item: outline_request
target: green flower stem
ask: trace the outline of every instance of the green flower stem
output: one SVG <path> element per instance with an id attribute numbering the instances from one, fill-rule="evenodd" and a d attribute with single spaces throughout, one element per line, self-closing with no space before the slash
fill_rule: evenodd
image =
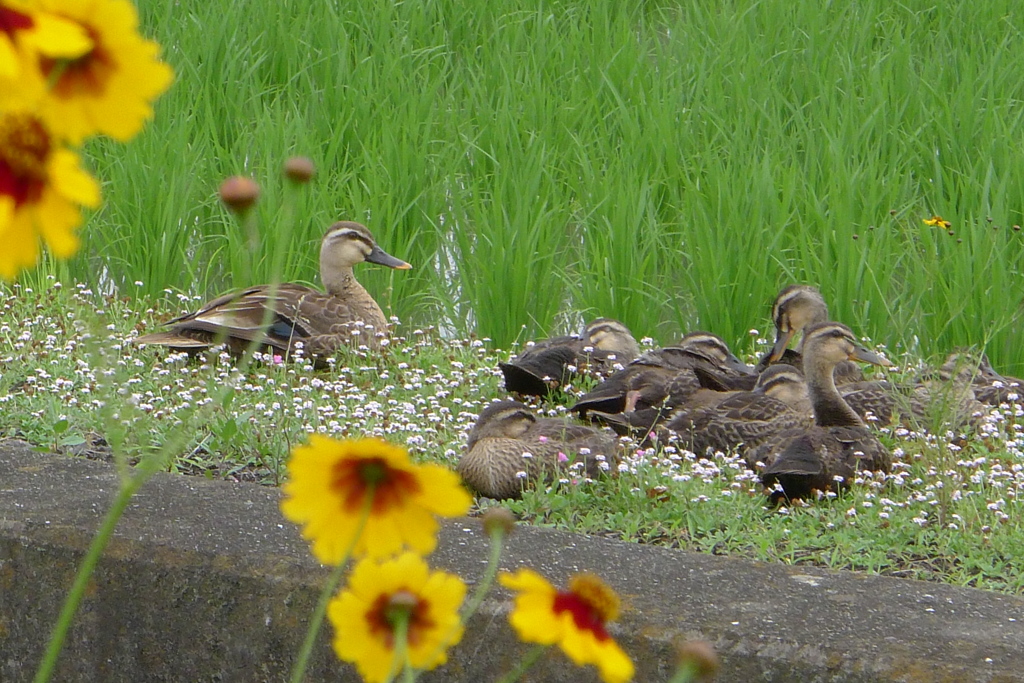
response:
<path id="1" fill-rule="evenodd" d="M 68 631 L 80 604 L 89 580 L 102 553 L 109 541 L 117 524 L 135 493 L 158 471 L 164 466 L 171 454 L 181 447 L 185 439 L 180 436 L 165 443 L 159 452 L 143 459 L 132 473 L 121 472 L 120 487 L 116 496 L 88 550 L 66 599 L 35 677 L 33 683 L 45 683 L 51 678 Z M 117 458 L 119 466 L 124 458 Z"/>
<path id="2" fill-rule="evenodd" d="M 549 646 L 547 645 L 536 645 L 522 660 L 517 668 L 501 679 L 498 683 L 513 683 L 518 680 L 538 661 L 540 657 Z"/>
<path id="3" fill-rule="evenodd" d="M 467 625 L 469 620 L 479 607 L 493 585 L 498 569 L 499 561 L 502 553 L 505 531 L 500 528 L 490 534 L 491 545 L 488 565 L 469 602 L 462 616 L 462 625 Z"/>
<path id="4" fill-rule="evenodd" d="M 409 683 L 415 680 L 414 673 L 409 661 L 408 641 L 409 613 L 405 612 L 394 622 L 395 649 L 391 667 L 385 683 L 389 683 L 394 679 L 398 669 L 402 670 L 404 683 Z"/>
<path id="5" fill-rule="evenodd" d="M 322 590 L 290 677 L 291 683 L 301 683 L 305 675 L 309 660 L 330 601 L 336 592 L 341 579 L 344 575 L 344 569 L 353 552 L 355 546 L 365 529 L 371 510 L 375 491 L 372 486 L 364 501 L 356 531 L 348 547 Z"/>
<path id="6" fill-rule="evenodd" d="M 119 520 L 132 498 L 148 477 L 138 475 L 124 480 L 112 505 L 105 516 L 100 528 L 90 545 L 86 555 L 78 569 L 73 586 L 69 592 L 50 638 L 46 651 L 35 676 L 34 683 L 46 683 L 51 678 L 68 631 L 83 597 L 93 571 Z"/>
<path id="7" fill-rule="evenodd" d="M 115 448 L 115 458 L 121 484 L 117 494 L 84 558 L 63 606 L 34 679 L 34 683 L 46 683 L 51 678 L 71 624 L 83 597 L 90 578 L 119 521 L 131 499 L 153 474 L 165 466 L 186 440 L 183 435 L 178 434 L 167 442 L 157 453 L 142 460 L 132 473 L 127 467 L 126 461 L 119 448 Z M 324 593 L 300 656 L 301 669 L 297 666 L 297 679 L 293 674 L 293 680 L 300 680 L 321 622 L 330 596 L 329 592 Z M 242 220 L 250 251 L 249 267 L 251 272 L 253 255 L 258 245 L 259 238 L 254 211 L 250 211 Z M 373 495 L 371 490 L 353 542 L 328 585 L 336 586 L 346 562 L 368 518 Z M 274 255 L 271 297 L 275 296 L 287 249 L 278 249 Z M 292 196 L 286 198 L 286 219 L 282 228 L 286 244 L 293 230 Z M 250 345 L 249 351 L 238 366 L 243 375 L 252 359 L 252 352 L 258 348 L 263 339 L 257 338 Z M 219 406 L 233 390 L 229 385 L 220 387 L 212 406 Z M 271 312 L 268 308 L 264 315 L 263 326 L 269 326 Z M 62 65 L 51 76 L 51 87 L 59 76 Z M 111 420 L 109 433 L 118 432 Z"/>

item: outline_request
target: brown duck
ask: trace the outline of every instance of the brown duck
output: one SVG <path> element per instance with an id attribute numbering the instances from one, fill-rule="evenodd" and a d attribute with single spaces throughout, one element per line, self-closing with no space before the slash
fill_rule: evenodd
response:
<path id="1" fill-rule="evenodd" d="M 757 370 L 762 371 L 769 365 L 775 363 L 786 363 L 802 368 L 802 340 L 795 351 L 787 347 L 796 334 L 806 331 L 809 326 L 829 321 L 829 312 L 826 302 L 818 289 L 809 285 L 790 285 L 781 290 L 772 305 L 772 320 L 776 330 L 776 337 L 772 348 L 757 364 Z M 841 362 L 835 368 L 834 375 L 837 385 L 864 380 L 863 375 L 858 365 L 852 362 Z"/>
<path id="2" fill-rule="evenodd" d="M 949 355 L 939 370 L 938 375 L 940 379 L 957 381 L 970 384 L 975 400 L 988 406 L 997 406 L 1002 403 L 1024 402 L 1024 380 L 1002 375 L 993 369 L 986 355 L 974 356 L 966 352 L 958 351 Z"/>
<path id="3" fill-rule="evenodd" d="M 579 374 L 588 374 L 599 377 L 609 374 L 617 364 L 625 365 L 639 356 L 639 346 L 629 329 L 619 321 L 607 318 L 598 318 L 587 325 L 580 335 L 562 336 L 536 342 L 506 363 L 498 363 L 504 376 L 506 390 L 522 395 L 544 396 L 572 381 Z"/>
<path id="4" fill-rule="evenodd" d="M 558 472 L 570 472 L 578 461 L 587 477 L 595 477 L 617 464 L 617 442 L 612 435 L 594 428 L 555 418 L 538 418 L 529 407 L 516 401 L 501 401 L 490 405 L 482 411 L 469 436 L 466 449 L 457 466 L 457 470 L 467 485 L 479 495 L 499 499 L 520 497 L 523 489 L 554 476 Z"/>
<path id="5" fill-rule="evenodd" d="M 232 352 L 240 353 L 257 339 L 264 348 L 285 355 L 294 353 L 300 342 L 306 355 L 326 356 L 347 345 L 365 345 L 376 349 L 388 325 L 385 317 L 376 300 L 355 280 L 352 267 L 365 261 L 401 270 L 412 268 L 409 264 L 386 253 L 378 246 L 369 230 L 359 223 L 343 221 L 331 226 L 322 239 L 320 253 L 320 273 L 326 292 L 298 284 L 262 285 L 223 295 L 209 302 L 199 310 L 174 319 L 167 323 L 171 330 L 142 336 L 134 341 L 138 344 L 154 344 L 191 352 L 203 350 L 220 343 L 225 343 Z"/>
<path id="6" fill-rule="evenodd" d="M 812 425 L 810 400 L 802 372 L 786 363 L 769 367 L 760 374 L 756 388 L 750 391 L 708 394 L 708 400 L 702 402 L 699 396 L 675 412 L 667 423 L 667 428 L 680 435 L 683 444 L 700 456 L 709 449 L 724 452 L 752 450 L 759 443 L 785 429 Z"/>
<path id="7" fill-rule="evenodd" d="M 858 470 L 880 470 L 888 472 L 891 467 L 891 455 L 844 399 L 837 388 L 833 376 L 834 367 L 842 361 L 855 360 L 886 366 L 889 362 L 860 345 L 848 327 L 839 323 L 829 322 L 811 326 L 806 330 L 803 345 L 803 365 L 814 416 L 814 424 L 809 427 L 796 427 L 784 430 L 764 442 L 754 450 L 750 457 L 765 464 L 761 479 L 766 488 L 773 489 L 772 498 L 806 498 L 814 491 L 835 490 L 850 484 Z"/>
<path id="8" fill-rule="evenodd" d="M 677 346 L 666 347 L 649 351 L 608 377 L 605 381 L 581 397 L 571 409 L 584 415 L 590 410 L 605 413 L 619 413 L 650 408 L 663 409 L 665 414 L 673 407 L 681 404 L 701 386 L 694 372 L 695 367 L 704 366 L 724 372 L 749 373 L 754 372 L 735 356 L 720 337 L 706 332 L 694 332 L 684 336 Z"/>

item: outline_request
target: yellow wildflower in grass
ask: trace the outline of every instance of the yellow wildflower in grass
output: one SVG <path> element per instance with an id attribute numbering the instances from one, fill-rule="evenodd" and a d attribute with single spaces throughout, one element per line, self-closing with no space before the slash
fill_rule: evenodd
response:
<path id="1" fill-rule="evenodd" d="M 412 463 L 405 449 L 374 438 L 339 441 L 313 433 L 308 443 L 294 448 L 288 464 L 290 479 L 283 487 L 285 496 L 280 508 L 287 519 L 303 525 L 303 535 L 312 542 L 313 553 L 324 564 L 338 564 L 354 539 L 367 497 L 372 494 L 373 498 L 364 531 L 355 543 L 354 554 L 380 558 L 398 553 L 406 547 L 424 555 L 435 548 L 438 525 L 435 515 L 450 517 L 466 514 L 472 499 L 461 485 L 457 475 L 441 465 Z"/>
<path id="2" fill-rule="evenodd" d="M 381 562 L 366 558 L 357 564 L 350 575 L 348 587 L 332 600 L 328 608 L 328 615 L 335 628 L 334 648 L 339 658 L 355 664 L 364 680 L 370 683 L 386 680 L 390 673 L 400 670 L 402 662 L 395 662 L 397 620 L 408 614 L 407 639 L 407 655 L 409 664 L 415 669 L 432 669 L 448 660 L 446 650 L 460 641 L 463 631 L 458 612 L 466 592 L 466 586 L 458 576 L 441 571 L 431 572 L 426 562 L 414 553 L 406 552 L 396 558 Z"/>
<path id="3" fill-rule="evenodd" d="M 34 8 L 34 4 L 13 0 L 0 0 L 0 79 L 16 78 L 22 72 L 23 50 L 29 49 L 53 58 L 76 58 L 92 47 L 92 42 L 80 26 Z"/>
<path id="4" fill-rule="evenodd" d="M 0 246 L 0 279 L 13 279 L 20 270 L 35 264 L 41 237 L 57 258 L 68 258 L 78 249 L 79 241 L 75 231 L 82 221 L 80 207 L 97 208 L 100 203 L 100 187 L 94 178 L 81 168 L 79 155 L 62 146 L 40 119 L 30 112 L 21 110 L 0 111 Z"/>
<path id="5" fill-rule="evenodd" d="M 514 574 L 503 573 L 500 578 L 502 585 L 517 592 L 514 608 L 510 615 L 510 623 L 524 641 L 548 645 L 557 643 L 570 659 L 578 665 L 594 664 L 598 667 L 602 680 L 608 683 L 621 683 L 633 679 L 634 667 L 630 659 L 605 629 L 605 624 L 617 618 L 619 609 L 619 597 L 597 576 L 587 573 L 576 574 L 570 579 L 568 591 L 559 591 L 541 575 L 529 569 L 520 569 Z"/>
<path id="6" fill-rule="evenodd" d="M 923 219 L 924 224 L 930 226 L 939 227 L 944 229 L 948 229 L 951 227 L 951 223 L 940 216 L 936 215 L 929 219 Z"/>
<path id="7" fill-rule="evenodd" d="M 40 7 L 80 26 L 93 42 L 92 48 L 74 59 L 57 59 L 41 53 L 38 66 L 44 78 L 51 84 L 43 103 L 44 114 L 54 130 L 65 135 L 75 145 L 91 134 L 104 134 L 124 142 L 135 135 L 153 114 L 152 101 L 169 87 L 173 79 L 172 69 L 159 59 L 160 46 L 138 34 L 138 16 L 135 6 L 128 0 L 40 0 Z"/>

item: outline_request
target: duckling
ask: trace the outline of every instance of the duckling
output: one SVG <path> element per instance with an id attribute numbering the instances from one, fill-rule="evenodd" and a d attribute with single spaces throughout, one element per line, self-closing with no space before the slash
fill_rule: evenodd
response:
<path id="1" fill-rule="evenodd" d="M 878 424 L 891 424 L 898 415 L 913 426 L 922 425 L 933 428 L 938 420 L 945 429 L 958 430 L 969 425 L 976 425 L 991 407 L 977 399 L 976 392 L 999 392 L 994 387 L 999 385 L 1002 379 L 983 359 L 973 359 L 960 352 L 949 355 L 943 365 L 935 372 L 928 373 L 913 383 L 895 385 L 887 381 L 862 381 L 838 387 L 844 399 L 864 420 Z"/>
<path id="2" fill-rule="evenodd" d="M 911 419 L 912 426 L 923 425 L 928 429 L 935 429 L 959 431 L 966 427 L 977 427 L 994 404 L 977 400 L 979 392 L 989 400 L 1008 395 L 1010 388 L 1004 388 L 1004 378 L 993 370 L 984 356 L 973 358 L 964 352 L 956 352 L 949 355 L 937 372 L 927 374 L 905 390 L 907 397 L 895 396 L 897 407 Z"/>
<path id="3" fill-rule="evenodd" d="M 789 285 L 781 290 L 774 301 L 772 309 L 772 320 L 776 329 L 776 338 L 772 348 L 758 363 L 756 367 L 759 372 L 765 369 L 770 364 L 783 360 L 799 367 L 801 363 L 799 351 L 788 352 L 788 344 L 795 335 L 812 325 L 823 323 L 829 320 L 829 313 L 827 305 L 819 290 L 812 285 Z"/>
<path id="4" fill-rule="evenodd" d="M 594 411 L 590 413 L 592 419 L 608 426 L 621 436 L 642 439 L 645 445 L 653 433 L 660 443 L 670 439 L 673 432 L 681 435 L 689 448 L 696 453 L 704 453 L 709 446 L 716 450 L 726 451 L 743 444 L 750 445 L 756 428 L 746 430 L 742 427 L 736 428 L 750 433 L 732 438 L 732 425 L 742 422 L 768 423 L 780 414 L 800 416 L 807 423 L 811 422 L 810 404 L 802 374 L 798 369 L 786 364 L 769 367 L 760 375 L 756 387 L 750 391 L 719 391 L 700 388 L 681 405 L 669 410 L 662 406 L 646 408 L 617 414 L 610 414 Z M 762 430 L 765 434 L 772 433 L 767 428 Z M 791 426 L 787 422 L 779 427 Z M 711 422 L 717 423 L 709 428 Z"/>
<path id="5" fill-rule="evenodd" d="M 320 253 L 320 273 L 326 292 L 298 284 L 262 285 L 223 295 L 209 302 L 199 310 L 169 321 L 170 330 L 138 337 L 134 343 L 160 345 L 193 353 L 224 342 L 232 352 L 241 353 L 256 339 L 263 346 L 285 355 L 294 353 L 300 341 L 304 353 L 319 356 L 330 355 L 343 345 L 364 344 L 372 348 L 380 347 L 378 335 L 386 332 L 386 319 L 378 304 L 353 276 L 352 266 L 365 261 L 400 270 L 412 268 L 409 264 L 384 252 L 377 244 L 369 230 L 359 223 L 342 221 L 331 226 L 322 239 Z"/>
<path id="6" fill-rule="evenodd" d="M 781 495 L 787 498 L 806 498 L 813 490 L 826 491 L 849 485 L 858 470 L 881 470 L 887 472 L 891 469 L 891 455 L 842 397 L 833 380 L 833 369 L 842 360 L 858 360 L 883 366 L 891 365 L 888 361 L 860 345 L 848 327 L 840 323 L 828 322 L 814 325 L 806 329 L 803 345 L 803 365 L 814 416 L 814 426 L 789 428 L 764 441 L 751 454 L 752 459 L 766 464 L 761 476 L 762 483 L 771 490 L 777 482 L 781 487 Z M 773 498 L 779 498 L 779 493 L 772 493 Z"/>
<path id="7" fill-rule="evenodd" d="M 684 336 L 678 345 L 648 351 L 611 376 L 591 391 L 583 395 L 570 409 L 584 415 L 589 411 L 608 413 L 619 413 L 648 408 L 670 408 L 681 403 L 701 386 L 694 373 L 694 368 L 701 365 L 738 373 L 751 373 L 752 369 L 737 358 L 720 337 L 706 332 L 694 332 Z"/>
<path id="8" fill-rule="evenodd" d="M 507 363 L 498 363 L 504 375 L 506 390 L 522 395 L 544 396 L 571 381 L 577 373 L 587 373 L 602 376 L 612 370 L 615 364 L 625 364 L 636 358 L 640 353 L 638 344 L 629 329 L 619 321 L 607 318 L 598 318 L 587 325 L 581 335 L 561 336 L 535 343 L 527 348 Z"/>
<path id="9" fill-rule="evenodd" d="M 965 351 L 957 351 L 948 356 L 938 372 L 939 378 L 945 380 L 955 379 L 971 385 L 974 397 L 979 402 L 988 406 L 997 406 L 1002 403 L 1020 402 L 1024 397 L 1024 380 L 1002 375 L 993 369 L 985 353 L 975 357 Z"/>
<path id="10" fill-rule="evenodd" d="M 457 465 L 457 470 L 468 486 L 480 495 L 496 499 L 519 498 L 524 489 L 552 476 L 557 471 L 569 471 L 574 462 L 582 462 L 587 476 L 594 477 L 618 463 L 617 441 L 609 434 L 588 426 L 574 424 L 562 419 L 537 417 L 528 406 L 516 401 L 500 401 L 489 405 L 481 413 L 469 435 L 466 451 Z"/>
<path id="11" fill-rule="evenodd" d="M 772 365 L 760 374 L 756 388 L 750 391 L 719 394 L 720 398 L 709 396 L 705 403 L 692 402 L 678 409 L 667 423 L 668 429 L 678 433 L 693 453 L 702 454 L 709 450 L 728 452 L 738 450 L 749 452 L 759 443 L 784 429 L 812 425 L 811 405 L 803 375 L 799 370 L 786 364 Z"/>

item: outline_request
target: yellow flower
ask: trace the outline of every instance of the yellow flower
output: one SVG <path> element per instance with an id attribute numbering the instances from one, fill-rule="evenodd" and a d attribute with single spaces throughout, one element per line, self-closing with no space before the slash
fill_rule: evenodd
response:
<path id="1" fill-rule="evenodd" d="M 924 224 L 931 226 L 939 227 L 944 229 L 948 229 L 951 227 L 951 223 L 940 216 L 936 215 L 929 219 L 923 219 Z"/>
<path id="2" fill-rule="evenodd" d="M 99 184 L 81 168 L 79 155 L 61 146 L 41 120 L 31 113 L 15 110 L 0 112 L 0 246 L 0 279 L 13 279 L 21 269 L 36 264 L 40 236 L 57 258 L 68 258 L 78 249 L 79 241 L 74 232 L 81 222 L 80 207 L 97 208 L 101 201 Z"/>
<path id="3" fill-rule="evenodd" d="M 47 13 L 37 11 L 29 4 L 12 0 L 0 0 L 0 78 L 15 78 L 21 73 L 22 49 L 29 48 L 52 58 L 76 58 L 92 47 L 92 42 L 81 27 Z"/>
<path id="4" fill-rule="evenodd" d="M 373 498 L 365 528 L 355 545 L 355 554 L 383 557 L 401 552 L 405 546 L 424 555 L 435 548 L 438 525 L 435 515 L 450 517 L 466 514 L 472 499 L 461 485 L 457 475 L 443 466 L 432 464 L 420 465 L 412 464 L 405 449 L 374 438 L 339 441 L 313 434 L 307 445 L 295 447 L 288 464 L 290 479 L 283 487 L 286 498 L 280 503 L 284 517 L 304 525 L 303 536 L 312 541 L 313 554 L 324 564 L 338 564 L 353 541 L 367 496 L 372 492 Z"/>
<path id="5" fill-rule="evenodd" d="M 123 142 L 133 137 L 153 114 L 152 101 L 166 90 L 173 80 L 173 71 L 159 57 L 160 45 L 139 35 L 137 10 L 129 0 L 41 0 L 40 7 L 80 26 L 94 43 L 83 55 L 70 59 L 39 55 L 39 70 L 50 87 L 42 104 L 44 113 L 52 128 L 76 144 L 89 135 L 101 132 Z"/>
<path id="6" fill-rule="evenodd" d="M 399 615 L 408 614 L 407 649 L 409 663 L 415 669 L 433 669 L 447 660 L 446 650 L 460 641 L 463 631 L 458 612 L 466 592 L 466 586 L 458 576 L 440 571 L 431 572 L 426 562 L 413 553 L 407 552 L 398 557 L 381 563 L 366 558 L 356 565 L 350 576 L 348 588 L 341 592 L 328 606 L 328 615 L 335 627 L 334 648 L 339 658 L 355 664 L 364 680 L 370 683 L 386 680 L 390 672 L 400 670 L 402 662 L 395 662 L 396 621 Z"/>
<path id="7" fill-rule="evenodd" d="M 594 664 L 598 667 L 602 680 L 608 683 L 628 682 L 634 676 L 634 667 L 630 659 L 605 629 L 605 624 L 618 616 L 619 598 L 598 576 L 587 573 L 576 574 L 570 581 L 568 591 L 559 591 L 538 573 L 528 569 L 521 569 L 515 574 L 504 573 L 499 577 L 502 585 L 516 591 L 515 606 L 510 615 L 510 623 L 524 641 L 548 645 L 557 643 L 570 659 L 578 665 Z"/>

